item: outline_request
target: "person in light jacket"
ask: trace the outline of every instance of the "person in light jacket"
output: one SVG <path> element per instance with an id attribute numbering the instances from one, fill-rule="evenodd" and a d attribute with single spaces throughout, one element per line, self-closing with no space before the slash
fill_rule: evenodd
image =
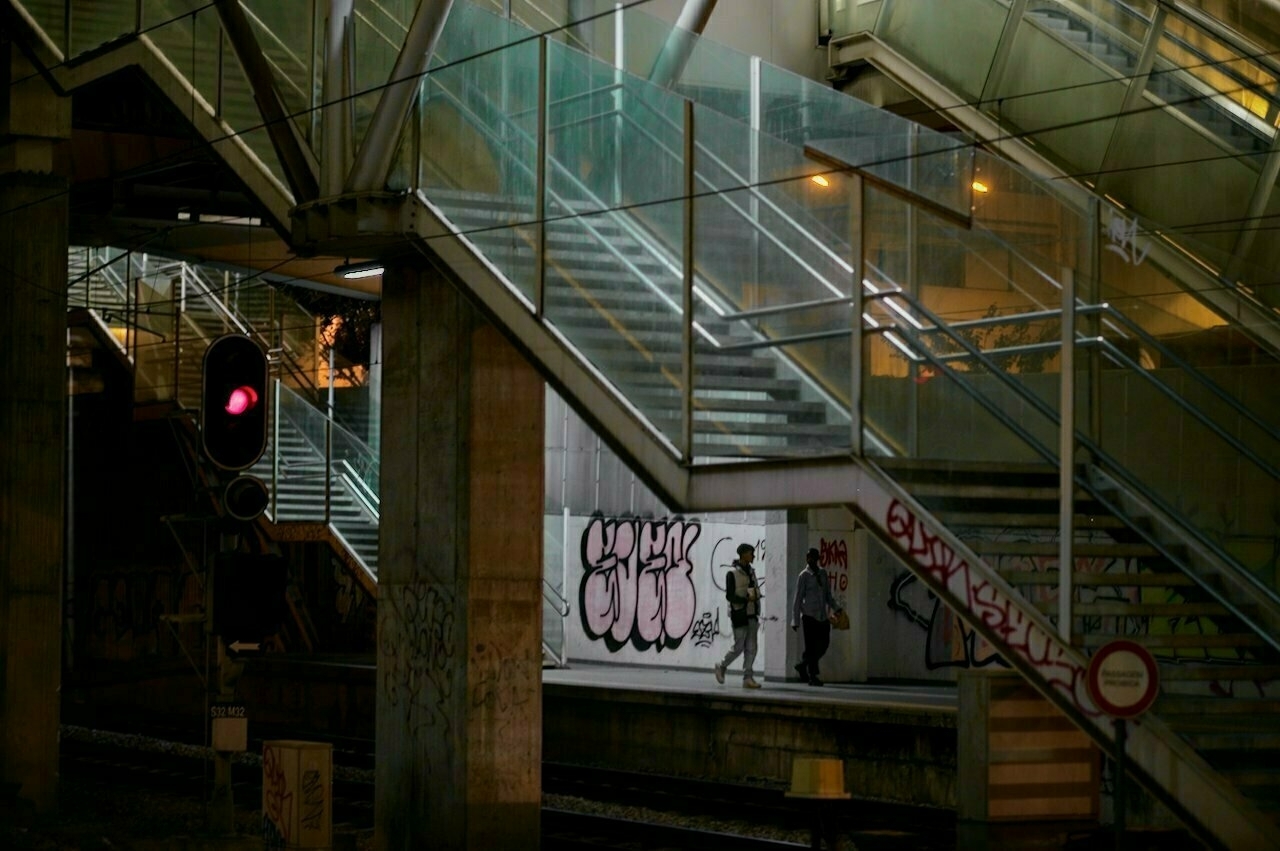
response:
<path id="1" fill-rule="evenodd" d="M 799 575 L 792 610 L 791 624 L 793 631 L 803 625 L 804 650 L 802 660 L 794 666 L 801 678 L 813 686 L 823 686 L 823 681 L 819 677 L 819 661 L 829 647 L 831 624 L 829 618 L 832 613 L 842 611 L 832 596 L 828 574 L 819 564 L 819 551 L 811 547 L 806 554 L 806 567 Z"/>
<path id="2" fill-rule="evenodd" d="M 760 685 L 753 677 L 753 664 L 757 651 L 760 595 L 758 579 L 752 565 L 756 551 L 750 544 L 742 543 L 737 548 L 738 558 L 734 561 L 726 575 L 726 593 L 734 639 L 734 643 L 722 661 L 715 666 L 714 675 L 717 683 L 724 684 L 726 669 L 739 655 L 743 655 L 744 667 L 743 688 L 760 689 Z"/>

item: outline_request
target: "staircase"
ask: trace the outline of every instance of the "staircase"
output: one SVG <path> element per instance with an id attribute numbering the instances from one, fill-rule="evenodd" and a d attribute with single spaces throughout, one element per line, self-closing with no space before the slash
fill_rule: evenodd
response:
<path id="1" fill-rule="evenodd" d="M 632 231 L 605 217 L 593 217 L 589 232 L 580 218 L 569 216 L 549 224 L 546 250 L 557 258 L 555 277 L 548 282 L 545 306 L 547 316 L 573 345 L 615 383 L 617 389 L 674 442 L 680 439 L 683 372 L 681 330 L 671 307 L 680 301 L 679 280 L 672 281 L 668 265 Z M 821 451 L 848 439 L 849 423 L 821 398 L 816 385 L 763 350 L 726 348 L 756 339 L 743 324 L 709 318 L 699 323 L 703 332 L 726 350 L 720 355 L 708 346 L 694 377 L 694 451 L 698 456 L 765 457 Z M 434 189 L 430 197 L 491 261 L 509 269 L 530 265 L 534 249 L 528 241 L 512 239 L 504 223 L 519 220 L 519 208 L 498 196 Z M 637 275 L 651 285 L 636 286 Z"/>
<path id="2" fill-rule="evenodd" d="M 1152 711 L 1258 807 L 1280 824 L 1280 717 L 1277 699 L 1265 696 L 1264 682 L 1280 678 L 1280 654 L 1272 644 L 1232 614 L 1229 608 L 1083 488 L 1074 495 L 1071 644 L 1087 654 L 1120 637 L 1145 646 L 1159 662 L 1161 694 Z M 1060 615 L 1060 489 L 1056 467 L 1033 464 L 951 464 L 905 459 L 881 459 L 878 463 L 918 501 L 1058 628 Z"/>

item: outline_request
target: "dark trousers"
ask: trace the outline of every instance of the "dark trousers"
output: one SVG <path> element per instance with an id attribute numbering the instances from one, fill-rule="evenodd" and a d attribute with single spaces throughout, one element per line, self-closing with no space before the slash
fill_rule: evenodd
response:
<path id="1" fill-rule="evenodd" d="M 829 647 L 831 626 L 828 622 L 815 619 L 806 615 L 801 617 L 804 639 L 804 650 L 801 664 L 804 666 L 810 679 L 818 678 L 818 663 Z"/>

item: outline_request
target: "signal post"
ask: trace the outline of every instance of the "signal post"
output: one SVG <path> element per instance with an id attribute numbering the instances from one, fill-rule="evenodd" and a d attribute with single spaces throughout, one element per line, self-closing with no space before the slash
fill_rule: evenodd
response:
<path id="1" fill-rule="evenodd" d="M 214 752 L 214 783 L 208 810 L 208 827 L 213 834 L 235 834 L 231 773 L 232 753 L 246 751 L 248 712 L 236 698 L 236 688 L 244 667 L 244 654 L 259 651 L 265 638 L 284 623 L 287 564 L 279 555 L 257 551 L 258 543 L 247 533 L 268 505 L 269 495 L 264 481 L 243 471 L 255 465 L 265 451 L 270 420 L 269 370 L 265 350 L 251 337 L 230 333 L 214 340 L 205 352 L 202 368 L 200 435 L 203 456 L 222 474 L 233 474 L 229 481 L 218 488 L 221 534 L 207 585 L 207 632 L 216 638 L 218 661 L 216 687 L 212 689 L 209 714 Z"/>

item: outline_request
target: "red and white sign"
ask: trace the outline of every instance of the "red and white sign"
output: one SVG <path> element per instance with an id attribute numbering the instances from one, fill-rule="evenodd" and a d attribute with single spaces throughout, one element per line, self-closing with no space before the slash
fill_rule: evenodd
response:
<path id="1" fill-rule="evenodd" d="M 1147 649 L 1133 641 L 1121 639 L 1110 642 L 1099 649 L 1090 660 L 1086 677 L 1090 695 L 1100 710 L 1113 717 L 1125 719 L 1139 716 L 1152 705 L 1159 692 L 1159 673 L 1156 661 Z"/>

